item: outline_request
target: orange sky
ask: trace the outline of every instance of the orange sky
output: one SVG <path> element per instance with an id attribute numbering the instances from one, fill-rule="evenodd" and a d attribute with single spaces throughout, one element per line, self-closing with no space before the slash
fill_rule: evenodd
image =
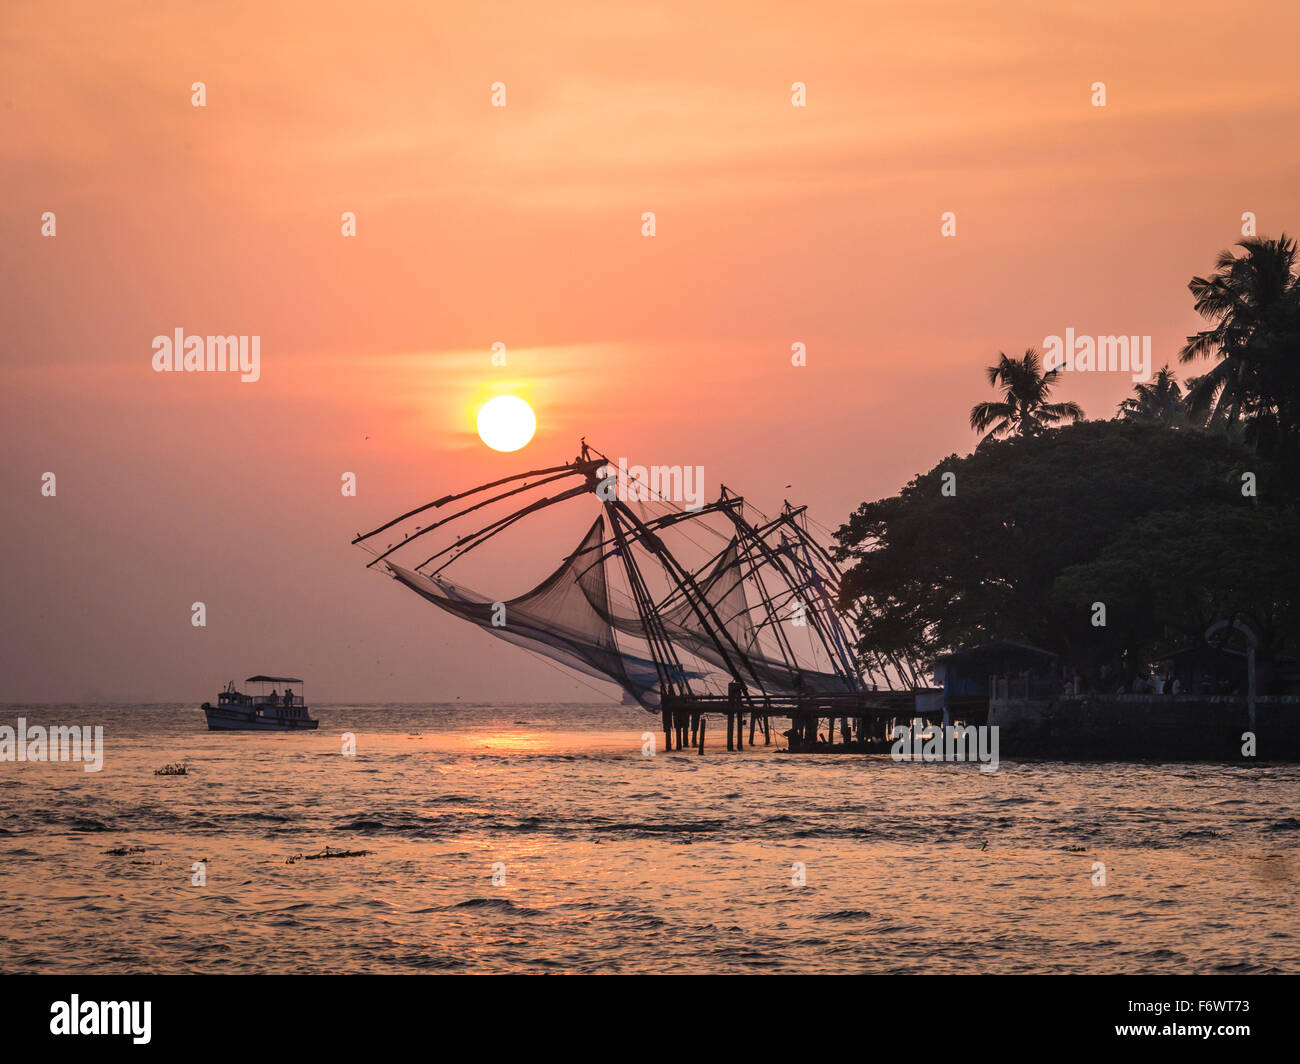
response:
<path id="1" fill-rule="evenodd" d="M 580 435 L 634 461 L 704 465 L 711 494 L 721 479 L 771 508 L 787 493 L 828 525 L 976 440 L 965 425 L 971 404 L 989 396 L 980 368 L 1055 333 L 1152 335 L 1158 367 L 1196 326 L 1185 283 L 1239 237 L 1242 212 L 1255 211 L 1261 235 L 1300 230 L 1300 10 L 1292 3 L 976 3 L 795 5 L 7 4 L 0 44 L 0 294 L 5 586 L 0 590 L 0 701 L 105 697 L 203 700 L 225 679 L 278 669 L 305 676 L 318 699 L 590 698 L 588 691 L 366 572 L 349 536 L 426 499 L 522 468 L 571 458 Z M 151 338 L 175 330 L 262 337 L 262 381 L 153 373 Z M 526 395 L 540 418 L 536 440 L 517 456 L 490 453 L 472 436 L 472 404 L 502 389 Z M 583 532 L 577 525 L 507 559 L 498 595 L 530 587 Z M 1125 375 L 1068 376 L 1060 394 L 1105 417 L 1132 385 Z M 207 602 L 208 628 L 189 625 L 190 602 Z M 359 497 L 340 496 L 341 472 L 358 473 Z M 957 212 L 957 237 L 940 237 L 941 212 Z M 358 236 L 340 236 L 340 212 L 356 212 Z M 792 82 L 807 83 L 807 108 L 790 106 Z M 44 471 L 58 474 L 57 498 L 40 497 Z M 490 365 L 492 342 L 507 344 L 509 367 Z M 1092 82 L 1107 83 L 1107 107 L 1090 106 Z M 641 212 L 656 212 L 658 235 L 641 237 Z M 206 82 L 207 107 L 191 107 L 192 82 Z M 808 366 L 789 365 L 794 341 L 807 344 Z M 57 237 L 41 237 L 43 211 L 56 212 Z M 496 81 L 506 83 L 507 107 L 489 106 Z"/>

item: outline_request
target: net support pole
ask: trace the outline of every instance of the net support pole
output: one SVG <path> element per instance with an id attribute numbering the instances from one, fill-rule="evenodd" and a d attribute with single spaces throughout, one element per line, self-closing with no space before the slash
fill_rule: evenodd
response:
<path id="1" fill-rule="evenodd" d="M 733 681 L 728 686 L 728 750 L 738 749 L 743 750 L 743 713 L 741 713 L 741 702 L 743 690 L 743 684 Z M 733 728 L 735 733 L 735 745 L 733 748 Z"/>

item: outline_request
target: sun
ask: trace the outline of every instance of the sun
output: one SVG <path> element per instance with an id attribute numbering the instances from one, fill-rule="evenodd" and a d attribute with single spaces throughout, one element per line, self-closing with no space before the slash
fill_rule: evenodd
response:
<path id="1" fill-rule="evenodd" d="M 480 408 L 476 421 L 478 433 L 483 442 L 496 451 L 511 452 L 524 447 L 532 438 L 536 430 L 536 418 L 532 409 L 524 400 L 512 395 L 502 395 L 491 399 Z"/>

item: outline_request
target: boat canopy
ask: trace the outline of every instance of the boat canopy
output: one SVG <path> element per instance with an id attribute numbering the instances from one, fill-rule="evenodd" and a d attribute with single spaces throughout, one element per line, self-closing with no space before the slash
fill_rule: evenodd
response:
<path id="1" fill-rule="evenodd" d="M 296 683 L 301 684 L 305 682 L 299 678 L 258 675 L 246 679 L 245 683 Z"/>

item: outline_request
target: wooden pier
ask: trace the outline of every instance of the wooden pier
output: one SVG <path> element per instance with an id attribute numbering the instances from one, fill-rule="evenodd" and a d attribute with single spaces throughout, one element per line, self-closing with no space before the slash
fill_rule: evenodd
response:
<path id="1" fill-rule="evenodd" d="M 727 751 L 744 751 L 748 724 L 748 744 L 753 747 L 760 737 L 764 746 L 772 744 L 772 718 L 788 718 L 792 724 L 786 734 L 791 752 L 830 751 L 838 747 L 847 752 L 869 751 L 877 745 L 889 720 L 908 720 L 917 715 L 916 692 L 910 690 L 748 698 L 738 684 L 731 684 L 730 694 L 663 698 L 661 712 L 666 750 L 695 749 L 703 755 L 708 715 L 725 717 Z"/>

